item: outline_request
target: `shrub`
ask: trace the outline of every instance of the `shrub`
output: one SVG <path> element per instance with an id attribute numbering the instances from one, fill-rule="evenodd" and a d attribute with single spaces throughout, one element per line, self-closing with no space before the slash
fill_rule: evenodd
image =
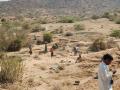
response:
<path id="1" fill-rule="evenodd" d="M 118 17 L 117 13 L 109 13 L 107 12 L 103 14 L 102 18 L 107 18 L 111 21 L 116 21 L 116 23 L 119 24 L 119 18 Z M 118 20 L 116 20 L 117 18 Z M 118 23 L 117 23 L 117 22 L 118 22 Z"/>
<path id="2" fill-rule="evenodd" d="M 85 29 L 84 25 L 80 24 L 76 24 L 75 26 L 74 24 L 74 29 L 78 31 L 80 30 L 84 30 Z"/>
<path id="3" fill-rule="evenodd" d="M 10 44 L 7 49 L 7 51 L 19 51 L 20 50 L 22 46 L 21 43 L 22 41 L 19 39 L 17 39 L 12 42 Z"/>
<path id="4" fill-rule="evenodd" d="M 10 56 L 12 57 L 8 57 L 3 60 L 2 59 L 0 64 L 1 64 L 0 81 L 2 83 L 13 83 L 18 80 L 21 80 L 22 78 L 22 69 L 23 71 L 22 59 L 20 57 Z"/>
<path id="5" fill-rule="evenodd" d="M 7 19 L 3 18 L 2 17 L 1 22 L 6 22 L 6 20 Z"/>
<path id="6" fill-rule="evenodd" d="M 44 33 L 43 38 L 44 44 L 45 42 L 50 43 L 52 40 L 52 34 L 50 33 Z"/>
<path id="7" fill-rule="evenodd" d="M 1 26 L 2 26 L 3 29 L 7 30 L 11 29 L 12 25 L 13 24 L 9 21 L 3 21 Z"/>
<path id="8" fill-rule="evenodd" d="M 35 26 L 32 30 L 33 34 L 35 32 L 45 31 L 45 28 L 40 26 Z"/>
<path id="9" fill-rule="evenodd" d="M 100 17 L 96 15 L 94 15 L 90 18 L 95 19 L 99 19 Z"/>
<path id="10" fill-rule="evenodd" d="M 117 44 L 111 39 L 108 40 L 103 38 L 99 38 L 97 39 L 96 39 L 90 47 L 91 50 L 93 51 L 97 51 L 109 49 L 115 47 L 116 47 Z"/>
<path id="11" fill-rule="evenodd" d="M 60 21 L 58 22 L 63 23 L 74 23 L 74 18 L 72 17 L 67 16 L 69 17 L 62 17 Z"/>
<path id="12" fill-rule="evenodd" d="M 59 47 L 57 43 L 56 43 L 54 44 L 53 44 L 52 48 L 54 49 L 58 49 Z"/>
<path id="13" fill-rule="evenodd" d="M 12 31 L 8 30 L 4 31 L 5 30 L 0 30 L 1 34 L 0 32 L 0 51 L 16 51 L 20 50 L 22 46 L 25 46 L 26 42 L 26 34 L 28 34 L 24 31 L 25 32 L 21 31 L 17 32 L 19 31 Z"/>
<path id="14" fill-rule="evenodd" d="M 110 36 L 120 38 L 120 30 L 113 30 L 111 34 L 110 35 Z"/>
<path id="15" fill-rule="evenodd" d="M 38 39 L 37 38 L 36 45 L 40 45 L 43 44 L 43 41 L 42 41 Z"/>
<path id="16" fill-rule="evenodd" d="M 27 23 L 23 23 L 22 28 L 25 29 L 29 29 L 30 27 L 31 26 Z"/>
<path id="17" fill-rule="evenodd" d="M 91 47 L 92 52 L 93 51 L 97 51 L 104 50 L 106 49 L 106 42 L 105 44 L 104 39 L 100 38 L 98 39 L 96 39 L 93 43 Z"/>
<path id="18" fill-rule="evenodd" d="M 56 29 L 53 31 L 50 32 L 53 34 L 61 34 L 65 31 L 63 31 L 63 27 L 61 25 L 60 27 Z"/>
<path id="19" fill-rule="evenodd" d="M 119 17 L 116 21 L 116 24 L 120 24 L 120 18 Z"/>
<path id="20" fill-rule="evenodd" d="M 68 32 L 64 35 L 67 36 L 73 36 L 73 33 L 69 32 Z"/>
<path id="21" fill-rule="evenodd" d="M 105 12 L 102 17 L 103 18 L 108 18 L 109 20 L 110 17 L 110 13 L 106 12 Z"/>

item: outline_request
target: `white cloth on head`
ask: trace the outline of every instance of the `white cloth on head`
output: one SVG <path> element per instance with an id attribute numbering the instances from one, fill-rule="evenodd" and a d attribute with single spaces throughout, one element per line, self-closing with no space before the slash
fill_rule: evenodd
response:
<path id="1" fill-rule="evenodd" d="M 112 79 L 112 72 L 109 71 L 109 67 L 103 62 L 101 62 L 99 66 L 98 77 L 99 90 L 112 90 L 112 85 L 110 83 Z"/>

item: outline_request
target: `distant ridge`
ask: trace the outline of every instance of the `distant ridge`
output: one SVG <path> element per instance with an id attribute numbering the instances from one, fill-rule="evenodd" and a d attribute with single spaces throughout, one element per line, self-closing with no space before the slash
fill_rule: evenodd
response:
<path id="1" fill-rule="evenodd" d="M 1 3 L 0 1 L 0 12 L 6 13 L 9 14 L 14 14 L 29 13 L 37 15 L 36 14 L 36 13 L 41 14 L 45 13 L 45 14 L 49 13 L 47 14 L 53 14 L 57 15 L 64 14 L 70 14 L 79 15 L 83 14 L 87 15 L 92 14 L 100 14 L 104 12 L 112 11 L 113 10 L 120 9 L 120 0 L 12 0 L 9 2 L 3 2 Z"/>

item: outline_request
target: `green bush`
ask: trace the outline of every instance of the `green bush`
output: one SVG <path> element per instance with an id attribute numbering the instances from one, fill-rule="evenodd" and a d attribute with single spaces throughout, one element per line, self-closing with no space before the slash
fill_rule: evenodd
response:
<path id="1" fill-rule="evenodd" d="M 94 14 L 91 18 L 95 20 L 101 18 L 99 16 L 95 15 Z"/>
<path id="2" fill-rule="evenodd" d="M 0 80 L 1 83 L 14 83 L 14 82 L 22 79 L 22 73 L 23 69 L 22 60 L 20 57 L 10 56 L 12 57 L 7 57 L 1 60 L 0 65 L 1 65 Z"/>
<path id="3" fill-rule="evenodd" d="M 113 30 L 111 34 L 110 35 L 110 36 L 118 38 L 120 38 L 120 30 Z"/>
<path id="4" fill-rule="evenodd" d="M 74 29 L 78 31 L 80 30 L 84 30 L 85 28 L 85 26 L 81 24 L 76 24 L 75 26 L 74 24 Z"/>
<path id="5" fill-rule="evenodd" d="M 43 38 L 44 43 L 47 42 L 48 43 L 52 42 L 52 34 L 50 33 L 44 33 Z"/>
<path id="6" fill-rule="evenodd" d="M 66 17 L 60 17 L 62 18 L 58 21 L 61 23 L 74 23 L 74 21 L 75 21 L 73 17 L 68 17 L 70 16 Z"/>

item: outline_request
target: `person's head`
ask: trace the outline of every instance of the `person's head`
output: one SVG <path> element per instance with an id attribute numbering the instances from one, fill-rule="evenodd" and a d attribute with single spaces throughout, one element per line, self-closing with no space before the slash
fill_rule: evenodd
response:
<path id="1" fill-rule="evenodd" d="M 102 59 L 103 59 L 103 61 L 106 65 L 110 65 L 113 60 L 113 57 L 109 54 L 105 54 Z"/>

